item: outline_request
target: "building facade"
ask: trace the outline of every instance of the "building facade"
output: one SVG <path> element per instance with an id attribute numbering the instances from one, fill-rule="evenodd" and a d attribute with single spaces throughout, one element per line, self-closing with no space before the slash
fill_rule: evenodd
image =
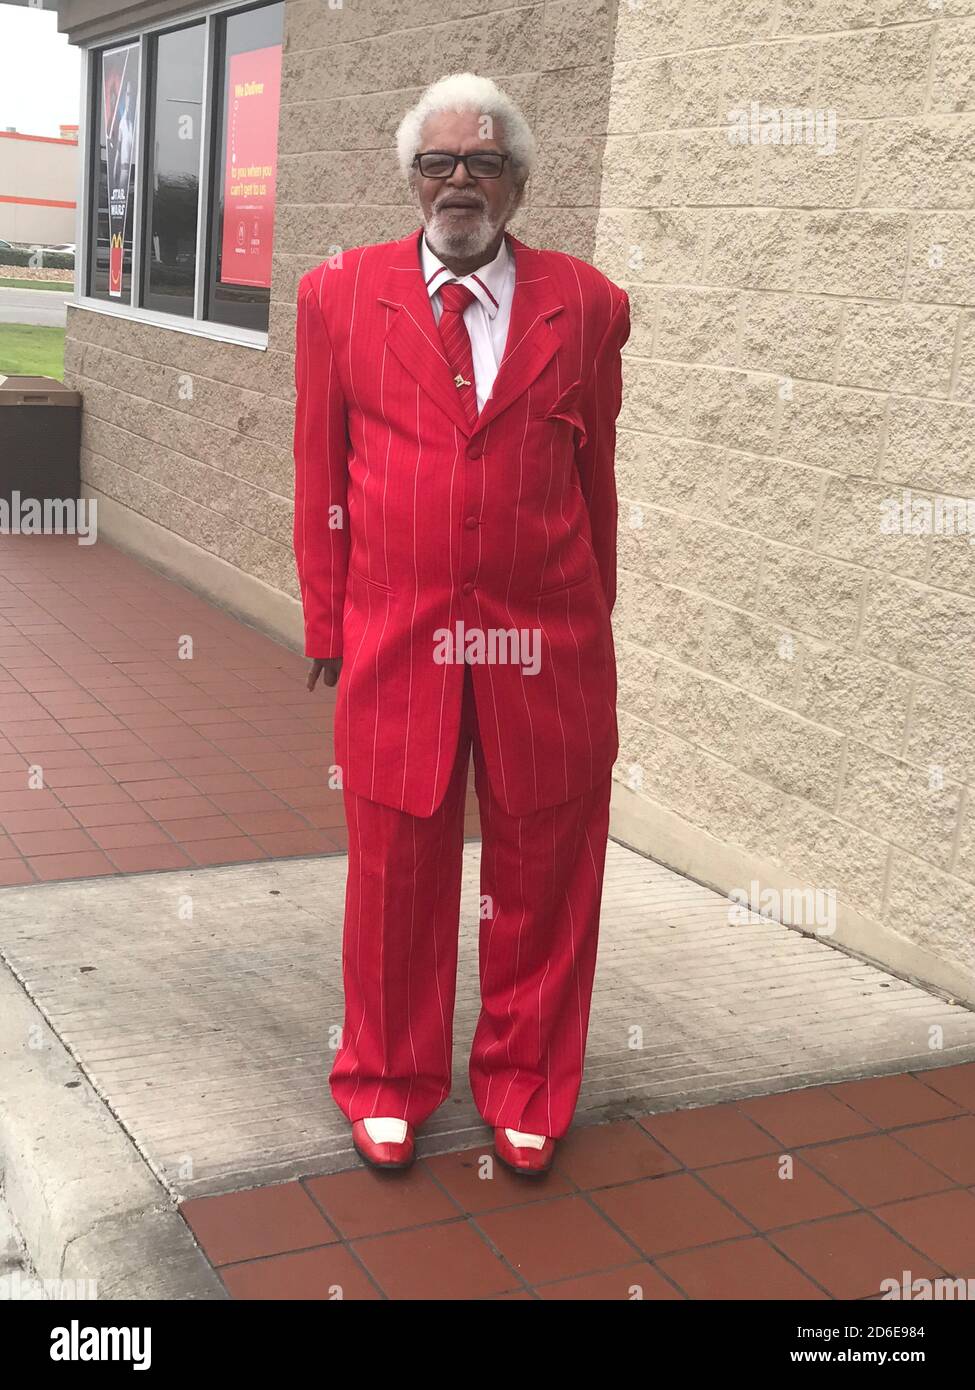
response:
<path id="1" fill-rule="evenodd" d="M 621 738 L 612 833 L 645 853 L 786 920 L 971 1001 L 975 994 L 975 553 L 969 521 L 975 509 L 975 180 L 975 0 L 748 0 L 545 0 L 513 6 L 490 0 L 296 0 L 265 6 L 200 8 L 167 0 L 61 0 L 58 22 L 87 52 L 77 303 L 68 311 L 67 381 L 84 394 L 83 477 L 105 535 L 292 644 L 301 638 L 291 539 L 295 287 L 305 270 L 348 247 L 399 237 L 418 224 L 397 169 L 391 138 L 402 113 L 429 80 L 465 68 L 491 75 L 524 106 L 538 137 L 541 161 L 513 230 L 526 241 L 588 258 L 629 291 L 634 314 L 618 449 L 620 596 L 616 610 Z"/>
<path id="2" fill-rule="evenodd" d="M 0 239 L 27 246 L 65 245 L 75 243 L 76 191 L 78 179 L 78 127 L 62 126 L 59 137 L 50 137 L 9 130 L 0 131 Z"/>

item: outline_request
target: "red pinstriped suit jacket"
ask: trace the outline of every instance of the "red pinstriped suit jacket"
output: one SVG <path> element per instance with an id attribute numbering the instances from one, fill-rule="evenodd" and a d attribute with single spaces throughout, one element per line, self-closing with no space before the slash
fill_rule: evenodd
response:
<path id="1" fill-rule="evenodd" d="M 471 665 L 478 724 L 492 790 L 508 814 L 520 815 L 576 797 L 609 772 L 617 754 L 615 657 L 610 619 L 616 584 L 615 422 L 621 405 L 621 349 L 629 334 L 628 295 L 590 265 L 563 253 L 532 249 L 508 233 L 517 273 L 508 336 L 494 389 L 472 428 L 453 384 L 421 269 L 418 230 L 397 241 L 352 250 L 306 274 L 300 282 L 297 317 L 294 541 L 309 657 L 344 657 L 335 708 L 335 757 L 349 791 L 420 817 L 438 809 L 452 771 L 462 705 L 464 666 L 434 660 L 437 630 L 537 630 L 541 667 L 536 675 L 504 662 Z"/>

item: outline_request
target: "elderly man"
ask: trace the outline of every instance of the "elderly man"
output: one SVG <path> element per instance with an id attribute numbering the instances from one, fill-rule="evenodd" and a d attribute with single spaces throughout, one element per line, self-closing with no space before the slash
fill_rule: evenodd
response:
<path id="1" fill-rule="evenodd" d="M 534 159 L 534 138 L 519 109 L 488 79 L 460 73 L 433 84 L 398 127 L 397 152 L 423 225 L 400 239 L 347 251 L 303 277 L 298 295 L 295 551 L 304 611 L 309 689 L 338 682 L 334 742 L 350 832 L 343 957 L 346 1016 L 329 1083 L 363 1160 L 383 1168 L 406 1167 L 414 1158 L 414 1130 L 449 1096 L 466 783 L 472 749 L 481 822 L 480 1012 L 468 1062 L 473 1097 L 504 1164 L 525 1175 L 542 1175 L 573 1116 L 582 1077 L 596 949 L 613 764 L 617 751 L 615 662 L 610 617 L 615 595 L 615 423 L 621 400 L 621 349 L 629 334 L 628 296 L 593 267 L 562 252 L 534 250 L 505 230 L 521 203 Z"/>

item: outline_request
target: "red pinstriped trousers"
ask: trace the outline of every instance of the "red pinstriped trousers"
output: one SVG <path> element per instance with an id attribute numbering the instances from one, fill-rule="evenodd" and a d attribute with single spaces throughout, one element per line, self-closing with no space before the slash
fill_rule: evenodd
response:
<path id="1" fill-rule="evenodd" d="M 451 1086 L 453 1018 L 457 967 L 465 792 L 472 743 L 482 836 L 479 965 L 481 1008 L 470 1052 L 469 1076 L 476 1107 L 487 1124 L 561 1137 L 570 1126 L 581 1084 L 597 948 L 599 915 L 608 828 L 611 774 L 579 798 L 522 816 L 506 815 L 492 794 L 480 744 L 469 668 L 465 668 L 463 715 L 455 764 L 444 800 L 432 817 L 416 817 L 345 791 L 350 843 L 343 944 L 344 1020 L 342 1040 L 328 1080 L 335 1101 L 350 1120 L 387 1115 L 420 1124 L 447 1098 Z"/>

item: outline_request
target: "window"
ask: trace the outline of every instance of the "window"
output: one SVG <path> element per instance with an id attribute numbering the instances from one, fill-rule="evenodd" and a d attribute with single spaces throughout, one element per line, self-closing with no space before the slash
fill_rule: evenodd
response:
<path id="1" fill-rule="evenodd" d="M 147 168 L 142 305 L 191 317 L 194 309 L 202 120 L 205 26 L 198 25 L 155 37 L 150 47 L 150 106 L 147 124 Z"/>
<path id="2" fill-rule="evenodd" d="M 89 96 L 85 287 L 88 296 L 139 317 L 200 328 L 209 323 L 217 334 L 250 340 L 267 332 L 273 240 L 284 3 L 212 12 L 91 52 L 88 68 Z"/>

